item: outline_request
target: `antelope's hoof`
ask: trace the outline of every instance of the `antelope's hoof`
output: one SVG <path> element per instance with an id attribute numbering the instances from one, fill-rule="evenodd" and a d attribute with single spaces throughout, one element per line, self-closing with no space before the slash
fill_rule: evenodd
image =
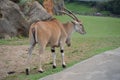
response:
<path id="1" fill-rule="evenodd" d="M 26 75 L 29 75 L 29 69 L 27 67 L 26 71 Z"/>
<path id="2" fill-rule="evenodd" d="M 72 46 L 70 45 L 72 44 L 67 44 L 68 47 Z"/>
<path id="3" fill-rule="evenodd" d="M 57 66 L 53 65 L 53 69 L 57 68 L 55 67 Z"/>
<path id="4" fill-rule="evenodd" d="M 14 74 L 16 72 L 14 71 L 11 71 L 6 73 L 10 74 Z"/>
<path id="5" fill-rule="evenodd" d="M 43 73 L 44 71 L 41 69 L 38 70 L 39 73 Z"/>
<path id="6" fill-rule="evenodd" d="M 63 66 L 61 67 L 66 68 L 66 65 L 64 64 L 61 65 Z"/>

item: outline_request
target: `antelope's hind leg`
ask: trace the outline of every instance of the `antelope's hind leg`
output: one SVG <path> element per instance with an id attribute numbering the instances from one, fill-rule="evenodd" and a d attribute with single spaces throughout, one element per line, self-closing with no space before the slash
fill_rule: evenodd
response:
<path id="1" fill-rule="evenodd" d="M 62 67 L 65 68 L 66 68 L 66 65 L 64 57 L 64 49 L 62 47 L 60 51 L 61 52 L 62 62 Z"/>
<path id="2" fill-rule="evenodd" d="M 38 55 L 39 59 L 39 67 L 38 72 L 43 73 L 44 71 L 42 68 L 43 56 L 42 54 L 44 54 L 47 43 L 48 42 L 44 42 L 40 44 L 38 45 L 40 45 L 39 56 Z"/>
<path id="3" fill-rule="evenodd" d="M 28 52 L 27 62 L 26 60 L 27 67 L 25 73 L 26 71 L 26 75 L 29 75 L 30 69 L 30 64 L 32 52 L 33 48 L 34 49 L 36 42 L 33 40 L 31 40 L 29 49 Z"/>

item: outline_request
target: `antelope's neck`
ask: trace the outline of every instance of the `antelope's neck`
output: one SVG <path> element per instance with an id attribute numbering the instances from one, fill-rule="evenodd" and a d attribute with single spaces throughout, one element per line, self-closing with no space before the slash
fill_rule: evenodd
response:
<path id="1" fill-rule="evenodd" d="M 66 32 L 69 37 L 71 36 L 71 35 L 74 31 L 74 24 L 70 22 L 66 22 L 68 23 L 64 23 L 63 25 Z"/>

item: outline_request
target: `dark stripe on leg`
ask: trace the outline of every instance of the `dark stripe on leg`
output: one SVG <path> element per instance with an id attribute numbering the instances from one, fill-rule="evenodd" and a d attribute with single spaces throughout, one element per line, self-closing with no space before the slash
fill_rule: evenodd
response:
<path id="1" fill-rule="evenodd" d="M 64 53 L 64 50 L 60 50 L 61 53 Z"/>
<path id="2" fill-rule="evenodd" d="M 27 67 L 26 71 L 26 75 L 29 75 L 29 69 Z"/>
<path id="3" fill-rule="evenodd" d="M 55 52 L 55 49 L 51 49 L 51 52 Z"/>

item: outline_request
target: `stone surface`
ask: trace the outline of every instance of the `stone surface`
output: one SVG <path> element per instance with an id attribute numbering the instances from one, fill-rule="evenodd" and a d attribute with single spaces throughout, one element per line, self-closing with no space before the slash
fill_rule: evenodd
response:
<path id="1" fill-rule="evenodd" d="M 9 0 L 0 0 L 0 15 L 1 13 L 0 22 L 0 36 L 3 37 L 5 36 L 3 35 L 9 35 L 11 38 L 11 36 L 24 35 L 24 37 L 27 33 L 28 28 L 27 30 L 28 25 L 26 19 L 25 21 L 25 16 L 24 15 L 21 11 L 18 5 L 15 3 Z"/>
<path id="2" fill-rule="evenodd" d="M 48 76 L 40 79 L 38 80 L 120 80 L 120 48 L 114 50 L 103 52 L 105 53 L 102 53 L 86 60 L 75 65 L 69 68 L 64 70 L 64 71 L 51 75 Z"/>
<path id="3" fill-rule="evenodd" d="M 31 4 L 30 2 L 28 6 L 27 2 L 25 5 L 29 7 L 29 9 L 24 7 L 24 10 L 26 10 L 27 13 L 25 15 L 24 11 L 21 11 L 23 9 L 20 9 L 19 5 L 9 0 L 0 0 L 0 38 L 7 38 L 17 36 L 22 36 L 20 35 L 27 36 L 28 34 L 30 25 L 35 22 L 38 21 L 45 20 L 43 21 L 51 19 L 53 17 L 41 6 L 43 5 L 41 5 L 36 1 L 32 2 Z"/>
<path id="4" fill-rule="evenodd" d="M 30 11 L 29 9 L 28 18 L 29 16 L 28 22 L 31 24 L 34 22 L 41 20 L 45 20 L 43 21 L 48 20 L 52 17 L 52 16 L 48 13 L 47 12 L 36 0 L 31 6 Z"/>

